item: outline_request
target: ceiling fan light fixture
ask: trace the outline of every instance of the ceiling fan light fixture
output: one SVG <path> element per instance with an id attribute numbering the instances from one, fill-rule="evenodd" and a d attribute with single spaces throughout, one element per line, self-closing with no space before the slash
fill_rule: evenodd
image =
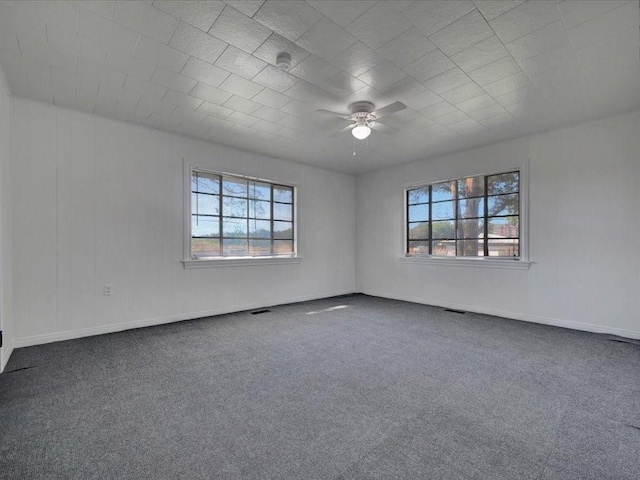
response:
<path id="1" fill-rule="evenodd" d="M 354 137 L 359 140 L 363 140 L 367 138 L 370 134 L 371 132 L 371 128 L 365 125 L 358 125 L 351 130 Z"/>
<path id="2" fill-rule="evenodd" d="M 371 133 L 371 129 L 368 124 L 366 118 L 362 117 L 357 118 L 357 123 L 355 127 L 351 130 L 353 137 L 359 140 L 363 140 L 367 138 Z"/>

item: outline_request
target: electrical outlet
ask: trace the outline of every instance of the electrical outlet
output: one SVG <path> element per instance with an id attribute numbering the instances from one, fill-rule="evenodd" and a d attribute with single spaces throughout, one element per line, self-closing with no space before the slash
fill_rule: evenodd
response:
<path id="1" fill-rule="evenodd" d="M 112 286 L 110 285 L 104 285 L 104 295 L 106 296 L 110 296 L 112 293 Z"/>

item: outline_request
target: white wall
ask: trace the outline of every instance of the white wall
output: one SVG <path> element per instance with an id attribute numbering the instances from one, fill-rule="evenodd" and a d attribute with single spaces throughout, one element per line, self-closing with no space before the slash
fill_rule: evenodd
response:
<path id="1" fill-rule="evenodd" d="M 15 347 L 175 320 L 355 292 L 355 177 L 262 156 L 14 97 L 11 122 L 13 202 Z M 298 244 L 302 262 L 294 264 L 183 269 L 183 157 L 189 163 L 231 173 L 247 174 L 277 181 L 298 184 Z M 113 296 L 103 296 L 103 284 L 113 285 Z"/>
<path id="2" fill-rule="evenodd" d="M 369 294 L 599 332 L 606 332 L 640 339 L 640 114 L 636 111 L 577 126 L 362 175 L 357 178 L 356 187 L 357 234 L 356 261 L 359 290 Z M 534 263 L 529 270 L 510 270 L 490 268 L 413 264 L 401 263 L 403 220 L 403 186 L 420 182 L 429 182 L 470 175 L 495 172 L 524 164 L 529 159 L 529 202 L 530 260 Z"/>
<path id="3" fill-rule="evenodd" d="M 13 347 L 12 287 L 12 268 L 11 207 L 10 135 L 10 121 L 11 101 L 1 68 L 0 69 L 0 328 L 3 332 L 3 345 L 0 349 L 0 372 L 2 372 L 11 354 Z"/>
<path id="4" fill-rule="evenodd" d="M 6 344 L 17 347 L 158 323 L 358 291 L 364 293 L 640 338 L 640 112 L 635 112 L 456 154 L 352 177 L 22 99 L 0 94 L 0 191 L 2 274 L 2 316 Z M 530 270 L 401 264 L 403 187 L 408 184 L 497 171 L 521 165 L 529 159 L 530 169 Z M 183 269 L 183 253 L 183 158 L 195 165 L 298 184 L 300 264 Z M 113 295 L 105 298 L 102 285 L 113 284 Z M 5 130 L 10 123 L 10 142 Z"/>

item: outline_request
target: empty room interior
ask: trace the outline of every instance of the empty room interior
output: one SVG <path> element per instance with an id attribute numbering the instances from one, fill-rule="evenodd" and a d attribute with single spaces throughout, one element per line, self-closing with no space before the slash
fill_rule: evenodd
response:
<path id="1" fill-rule="evenodd" d="M 0 479 L 355 479 L 619 480 L 640 478 L 640 0 L 380 0 L 68 1 L 0 0 Z"/>

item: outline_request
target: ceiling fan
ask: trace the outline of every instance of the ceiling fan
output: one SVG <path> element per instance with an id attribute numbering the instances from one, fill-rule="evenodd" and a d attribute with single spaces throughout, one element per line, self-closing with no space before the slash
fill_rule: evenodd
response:
<path id="1" fill-rule="evenodd" d="M 378 120 L 383 117 L 407 108 L 402 102 L 395 102 L 381 109 L 376 111 L 373 103 L 364 101 L 352 103 L 349 107 L 351 114 L 347 115 L 340 113 L 322 109 L 316 110 L 316 112 L 329 115 L 354 122 L 329 136 L 333 137 L 350 130 L 353 136 L 359 140 L 365 140 L 370 134 L 372 129 L 389 134 L 399 133 L 398 129 L 379 123 Z"/>

